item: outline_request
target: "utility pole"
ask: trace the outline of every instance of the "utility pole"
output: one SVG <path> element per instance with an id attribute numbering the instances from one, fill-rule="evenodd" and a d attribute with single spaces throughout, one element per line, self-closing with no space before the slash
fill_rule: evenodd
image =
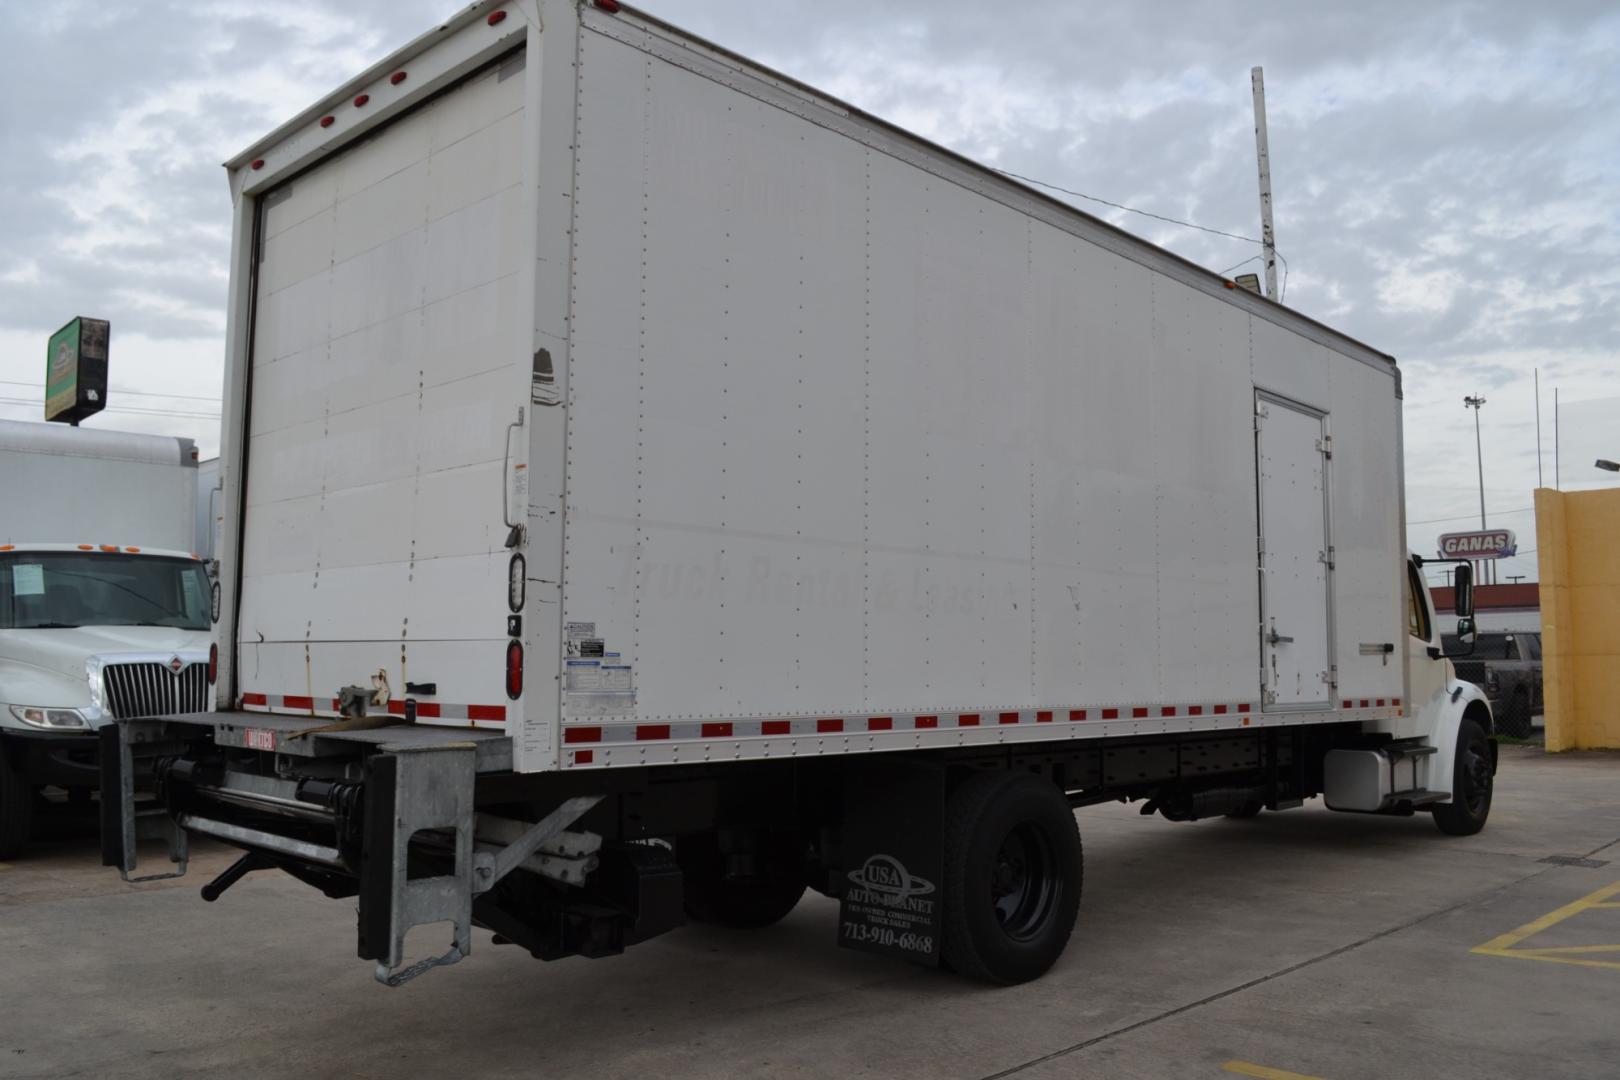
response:
<path id="1" fill-rule="evenodd" d="M 1263 259 L 1265 270 L 1265 296 L 1274 301 L 1278 301 L 1275 239 L 1274 235 L 1268 137 L 1264 95 L 1263 69 L 1257 65 L 1251 69 L 1251 78 L 1255 119 L 1255 131 L 1259 176 L 1259 190 L 1262 226 Z"/>
<path id="2" fill-rule="evenodd" d="M 1544 487 L 1542 441 L 1540 402 L 1539 393 L 1539 368 L 1535 368 L 1535 375 L 1536 439 L 1538 464 L 1538 487 Z"/>
<path id="3" fill-rule="evenodd" d="M 1476 431 L 1476 449 L 1478 469 L 1481 524 L 1481 531 L 1487 529 L 1483 476 L 1482 453 L 1482 444 L 1480 430 L 1480 410 L 1487 400 L 1482 396 L 1465 396 L 1465 406 L 1473 409 L 1475 413 Z"/>

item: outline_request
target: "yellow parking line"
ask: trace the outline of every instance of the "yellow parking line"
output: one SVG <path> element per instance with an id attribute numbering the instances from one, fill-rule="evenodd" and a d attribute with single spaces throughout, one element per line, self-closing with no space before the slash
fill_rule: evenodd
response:
<path id="1" fill-rule="evenodd" d="M 1257 1078 L 1261 1080 L 1323 1080 L 1321 1078 L 1293 1072 L 1271 1068 L 1247 1062 L 1233 1060 L 1224 1064 L 1223 1069 L 1230 1073 Z"/>
<path id="2" fill-rule="evenodd" d="M 1598 909 L 1620 909 L 1620 903 L 1608 902 L 1610 898 L 1620 894 L 1620 882 L 1616 882 L 1472 949 L 1475 954 L 1535 960 L 1581 966 L 1620 969 L 1620 962 L 1610 960 L 1582 959 L 1582 955 L 1620 953 L 1620 945 L 1602 945 L 1517 948 L 1524 941 L 1554 926 L 1586 911 Z"/>

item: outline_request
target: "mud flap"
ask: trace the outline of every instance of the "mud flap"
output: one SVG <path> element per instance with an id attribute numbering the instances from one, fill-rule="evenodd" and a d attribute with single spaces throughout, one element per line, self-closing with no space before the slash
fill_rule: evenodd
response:
<path id="1" fill-rule="evenodd" d="M 847 777 L 839 944 L 853 949 L 889 955 L 932 967 L 940 964 L 943 917 L 940 883 L 943 869 L 943 828 L 945 804 L 945 773 L 943 767 L 924 763 L 878 761 L 852 768 Z"/>

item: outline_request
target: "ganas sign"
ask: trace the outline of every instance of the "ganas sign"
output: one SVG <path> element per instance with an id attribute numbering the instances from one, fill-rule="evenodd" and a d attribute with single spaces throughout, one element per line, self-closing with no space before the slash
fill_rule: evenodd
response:
<path id="1" fill-rule="evenodd" d="M 1442 557 L 1469 559 L 1495 559 L 1511 556 L 1516 553 L 1516 539 L 1513 530 L 1499 529 L 1444 534 L 1439 537 L 1439 551 Z"/>

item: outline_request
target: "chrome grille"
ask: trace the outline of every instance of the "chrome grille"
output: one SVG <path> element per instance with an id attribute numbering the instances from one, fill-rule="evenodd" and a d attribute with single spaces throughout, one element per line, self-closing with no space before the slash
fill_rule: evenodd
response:
<path id="1" fill-rule="evenodd" d="M 189 663 L 175 674 L 162 662 L 111 664 L 102 668 L 106 704 L 114 717 L 121 719 L 208 711 L 207 663 Z"/>

